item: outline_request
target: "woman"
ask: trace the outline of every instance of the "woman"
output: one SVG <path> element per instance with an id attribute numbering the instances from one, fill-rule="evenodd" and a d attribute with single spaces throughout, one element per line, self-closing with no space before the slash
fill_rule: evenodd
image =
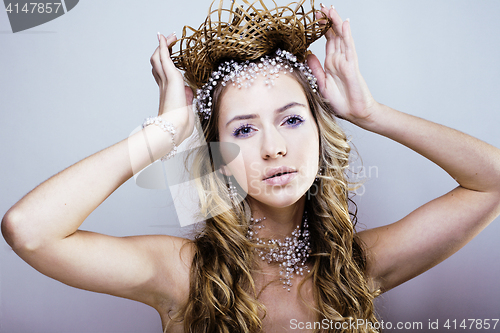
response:
<path id="1" fill-rule="evenodd" d="M 366 244 L 366 270 L 358 259 L 351 272 L 358 276 L 365 274 L 361 288 L 367 303 L 353 310 L 347 305 L 345 312 L 337 307 L 347 304 L 341 302 L 327 314 L 331 317 L 341 315 L 371 319 L 369 296 L 378 290 L 385 291 L 426 270 L 455 251 L 493 219 L 498 210 L 498 164 L 494 164 L 499 152 L 494 148 L 450 129 L 402 114 L 377 103 L 372 98 L 359 73 L 348 22 L 343 23 L 334 10 L 323 8 L 322 12 L 334 22 L 328 33 L 327 59 L 324 73 L 314 55 L 309 58 L 309 64 L 318 80 L 319 89 L 338 115 L 364 128 L 386 136 L 404 144 L 439 164 L 461 184 L 459 188 L 425 206 L 392 225 L 359 233 L 359 238 Z M 2 225 L 6 238 L 20 256 L 43 273 L 74 286 L 138 300 L 154 307 L 160 312 L 165 326 L 169 321 L 169 311 L 174 318 L 185 302 L 189 287 L 184 277 L 189 276 L 191 258 L 198 248 L 181 239 L 166 237 L 142 237 L 118 239 L 76 230 L 86 216 L 123 182 L 133 175 L 128 163 L 127 143 L 122 142 L 79 163 L 47 181 L 15 205 L 6 216 Z M 186 108 L 182 78 L 169 59 L 168 46 L 175 38 L 160 38 L 160 47 L 152 58 L 154 73 L 161 90 L 160 113 L 178 129 L 173 136 L 154 126 L 147 126 L 144 131 L 148 139 L 150 150 L 146 146 L 142 135 L 130 139 L 133 168 L 140 169 L 151 162 L 150 153 L 156 159 L 170 152 L 176 143 L 182 142 L 192 132 L 193 116 Z M 266 186 L 259 189 L 237 172 L 240 168 L 228 165 L 223 172 L 236 178 L 240 186 L 248 185 L 249 201 L 255 219 L 267 218 L 260 222 L 272 235 L 287 236 L 301 221 L 305 203 L 304 194 L 317 176 L 304 166 L 304 180 L 297 176 L 292 193 L 266 193 Z M 244 129 L 249 138 L 238 142 L 244 154 L 260 157 L 266 179 L 271 176 L 266 169 L 278 160 L 310 161 L 315 155 L 297 155 L 298 140 L 297 131 L 307 130 L 308 154 L 316 153 L 322 136 L 314 137 L 316 127 L 303 125 L 281 131 L 281 122 L 276 127 L 262 106 L 257 114 L 261 122 L 230 132 L 239 135 Z M 267 106 L 274 111 L 291 104 L 286 101 L 294 95 L 293 108 L 286 108 L 285 112 L 293 111 L 299 114 L 289 126 L 301 121 L 312 125 L 311 103 L 299 84 L 288 76 L 275 78 L 275 86 L 270 90 L 258 79 L 249 87 L 241 90 L 230 86 L 222 95 L 219 107 L 218 127 L 221 141 L 228 142 L 237 139 L 225 137 L 219 121 L 233 118 L 235 105 L 251 106 L 257 103 L 255 97 L 277 92 L 279 98 L 262 98 L 267 102 L 285 103 Z M 264 265 L 247 281 L 251 287 L 252 278 L 267 310 L 262 325 L 266 331 L 279 331 L 290 318 L 278 317 L 277 305 L 269 303 L 279 295 L 282 301 L 286 296 L 294 308 L 293 316 L 312 321 L 316 318 L 297 298 L 298 284 L 294 283 L 291 292 L 264 288 L 268 274 L 274 279 L 278 272 L 275 264 Z M 322 182 L 335 169 L 328 166 L 324 175 L 318 175 Z M 49 217 L 34 224 L 32 215 Z M 262 314 L 255 307 L 243 315 Z M 64 272 L 53 262 L 64 263 Z M 288 185 L 271 183 L 272 188 Z M 88 170 L 96 170 L 89 179 Z M 289 283 L 300 279 L 295 275 Z M 247 304 L 259 304 L 250 299 Z M 258 147 L 251 143 L 258 139 Z M 279 170 L 292 173 L 297 170 Z M 107 252 L 106 259 L 99 254 Z M 358 293 L 353 299 L 361 299 Z M 247 317 L 243 322 L 252 322 Z"/>

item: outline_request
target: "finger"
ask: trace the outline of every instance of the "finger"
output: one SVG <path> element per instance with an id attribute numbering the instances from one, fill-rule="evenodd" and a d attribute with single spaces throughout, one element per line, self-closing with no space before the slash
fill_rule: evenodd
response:
<path id="1" fill-rule="evenodd" d="M 331 27 L 324 34 L 327 40 L 327 41 L 333 39 L 335 36 L 335 34 Z M 316 18 L 319 19 L 325 17 L 326 17 L 324 13 L 318 11 L 317 13 L 316 11 Z M 319 23 L 324 26 L 328 22 L 325 20 L 320 20 Z"/>
<path id="2" fill-rule="evenodd" d="M 335 47 L 337 51 L 337 52 L 342 53 L 343 53 L 343 49 L 342 46 L 343 42 L 342 37 L 338 36 L 335 39 Z"/>
<path id="3" fill-rule="evenodd" d="M 174 32 L 167 37 L 160 34 L 159 35 L 160 60 L 163 70 L 168 78 L 172 78 L 177 76 L 177 70 L 170 57 L 169 46 L 177 40 Z"/>
<path id="4" fill-rule="evenodd" d="M 158 85 L 160 85 L 160 81 L 161 82 L 159 77 L 155 70 L 154 69 L 153 67 L 152 71 L 152 75 L 153 75 L 155 80 Z"/>
<path id="5" fill-rule="evenodd" d="M 315 14 L 316 19 L 320 20 L 319 21 L 320 26 L 323 26 L 327 24 L 329 20 L 325 19 L 321 19 L 323 18 L 327 18 L 327 12 L 323 4 L 321 4 L 322 9 L 320 10 L 322 11 L 317 11 Z M 330 28 L 326 31 L 325 36 L 327 39 L 327 40 L 332 38 L 335 36 L 335 32 L 331 29 L 333 28 Z"/>
<path id="6" fill-rule="evenodd" d="M 357 61 L 357 53 L 356 53 L 354 41 L 352 37 L 352 33 L 350 25 L 350 20 L 348 19 L 347 18 L 343 25 L 343 33 L 345 37 L 344 38 L 346 59 L 349 61 Z"/>
<path id="7" fill-rule="evenodd" d="M 329 28 L 325 34 L 326 39 L 327 37 L 327 41 L 329 39 L 333 39 L 338 35 L 334 32 L 333 28 Z"/>
<path id="8" fill-rule="evenodd" d="M 159 56 L 159 45 L 155 50 L 152 56 L 151 57 L 151 63 L 153 66 L 153 60 L 158 54 Z"/>
<path id="9" fill-rule="evenodd" d="M 166 43 L 168 47 L 169 54 L 170 54 L 173 46 L 177 40 L 177 37 L 175 32 L 173 32 L 166 37 L 163 37 L 165 36 L 161 35 L 166 41 Z"/>
<path id="10" fill-rule="evenodd" d="M 334 53 L 335 51 L 335 42 L 334 44 L 335 38 L 335 33 L 332 28 L 331 28 L 326 31 L 325 36 L 327 40 L 325 47 L 327 56 Z M 317 11 L 316 14 L 316 18 L 318 19 L 323 18 L 328 16 L 325 13 L 326 9 L 324 5 L 321 2 L 321 11 Z M 326 20 L 321 20 L 320 23 L 326 24 Z"/>
<path id="11" fill-rule="evenodd" d="M 320 4 L 321 8 L 320 11 L 316 11 L 315 16 L 317 20 L 318 18 L 320 26 L 321 25 L 323 25 L 327 24 L 328 20 L 326 18 L 327 16 L 325 12 L 323 11 L 325 7 L 321 2 Z M 323 19 L 324 18 L 326 19 Z"/>
<path id="12" fill-rule="evenodd" d="M 150 62 L 152 66 L 152 73 L 155 78 L 155 81 L 156 79 L 158 84 L 158 79 L 157 81 L 158 75 L 157 71 L 155 68 L 155 64 L 156 60 L 154 59 L 158 59 L 159 61 L 159 47 L 157 47 L 155 51 L 151 57 L 150 60 Z"/>
<path id="13" fill-rule="evenodd" d="M 326 56 L 327 58 L 334 55 L 337 50 L 336 45 L 336 41 L 337 37 L 333 36 L 335 37 L 329 39 L 328 38 L 325 46 Z"/>
<path id="14" fill-rule="evenodd" d="M 309 54 L 306 59 L 307 63 L 307 64 L 312 71 L 313 75 L 317 78 L 317 83 L 320 90 L 321 91 L 324 89 L 325 85 L 325 80 L 326 80 L 324 71 L 318 58 L 313 54 Z"/>
<path id="15" fill-rule="evenodd" d="M 165 82 L 166 80 L 165 74 L 164 74 L 160 59 L 160 48 L 159 45 L 153 54 L 150 60 L 154 72 L 160 80 L 161 81 Z"/>
<path id="16" fill-rule="evenodd" d="M 330 9 L 326 10 L 326 15 L 329 17 L 333 24 L 332 27 L 333 30 L 337 36 L 342 36 L 342 24 L 343 22 L 341 18 L 334 7 L 332 6 L 331 5 Z"/>

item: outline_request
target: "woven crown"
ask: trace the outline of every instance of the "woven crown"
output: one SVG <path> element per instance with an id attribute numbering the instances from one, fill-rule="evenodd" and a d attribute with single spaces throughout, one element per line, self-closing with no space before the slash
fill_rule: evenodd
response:
<path id="1" fill-rule="evenodd" d="M 309 45 L 324 35 L 331 26 L 330 21 L 320 23 L 315 17 L 314 0 L 311 0 L 311 10 L 306 13 L 303 7 L 304 0 L 293 2 L 286 6 L 278 6 L 273 0 L 274 8 L 267 8 L 262 0 L 251 3 L 246 0 L 242 0 L 246 8 L 233 1 L 228 9 L 223 8 L 224 0 L 220 0 L 217 10 L 211 10 L 217 0 L 213 0 L 209 13 L 204 23 L 197 30 L 188 26 L 183 27 L 182 36 L 177 42 L 180 48 L 172 54 L 172 59 L 177 68 L 183 70 L 186 81 L 194 88 L 201 88 L 209 79 L 211 74 L 221 62 L 231 59 L 237 61 L 255 60 L 265 55 L 273 54 L 277 49 L 285 50 L 295 55 L 298 61 L 304 62 Z"/>

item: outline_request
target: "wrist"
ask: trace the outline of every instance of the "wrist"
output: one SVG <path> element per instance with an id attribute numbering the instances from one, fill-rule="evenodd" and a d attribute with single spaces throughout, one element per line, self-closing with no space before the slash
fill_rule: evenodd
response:
<path id="1" fill-rule="evenodd" d="M 183 107 L 182 110 L 177 109 L 173 110 L 163 113 L 158 116 L 166 121 L 171 123 L 175 128 L 176 132 L 174 136 L 174 140 L 177 146 L 178 146 L 186 139 L 191 135 L 192 131 L 189 131 L 189 119 L 186 119 L 186 112 L 191 112 L 191 110 L 183 110 L 187 107 Z"/>
<path id="2" fill-rule="evenodd" d="M 349 119 L 352 123 L 366 130 L 375 131 L 379 124 L 383 115 L 386 111 L 386 106 L 373 100 L 373 103 L 366 108 L 365 117 L 359 118 Z"/>
<path id="3" fill-rule="evenodd" d="M 162 156 L 162 160 L 168 159 L 174 156 L 177 152 L 177 145 L 175 141 L 175 137 L 177 136 L 177 131 L 175 126 L 171 122 L 166 120 L 160 116 L 155 117 L 148 117 L 142 125 L 143 129 L 151 125 L 155 126 L 170 137 L 171 144 L 170 145 L 170 149 L 168 153 Z M 147 142 L 148 149 L 150 157 L 152 163 L 155 159 L 149 143 L 149 142 Z"/>

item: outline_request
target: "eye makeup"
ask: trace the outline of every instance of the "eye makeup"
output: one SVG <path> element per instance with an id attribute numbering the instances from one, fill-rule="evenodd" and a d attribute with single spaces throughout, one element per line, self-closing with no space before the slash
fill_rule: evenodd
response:
<path id="1" fill-rule="evenodd" d="M 249 124 L 244 124 L 234 129 L 232 133 L 233 137 L 240 138 L 248 137 L 253 131 L 257 131 L 257 130 L 253 125 Z M 292 114 L 294 115 L 288 115 L 281 123 L 282 125 L 291 127 L 293 128 L 299 126 L 306 121 L 305 120 L 302 116 L 301 116 L 297 114 Z"/>

